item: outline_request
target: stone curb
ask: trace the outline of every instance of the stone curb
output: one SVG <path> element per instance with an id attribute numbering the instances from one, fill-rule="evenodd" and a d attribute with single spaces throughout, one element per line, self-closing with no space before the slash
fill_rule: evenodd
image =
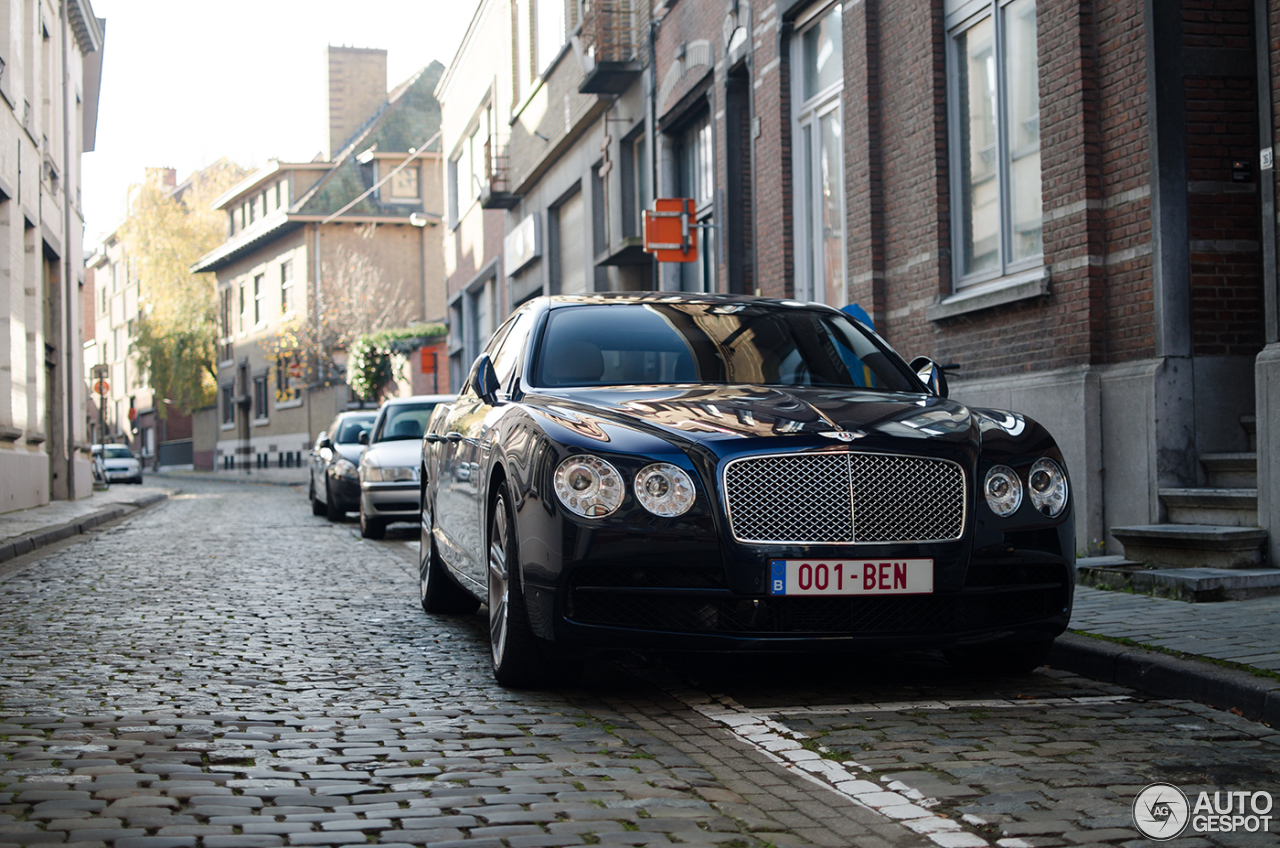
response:
<path id="1" fill-rule="evenodd" d="M 1158 652 L 1071 633 L 1063 633 L 1055 642 L 1048 661 L 1048 665 L 1097 680 L 1128 687 L 1157 697 L 1187 699 L 1225 710 L 1235 710 L 1247 718 L 1280 727 L 1280 680 L 1258 676 L 1240 670 L 1218 666 L 1195 658 L 1181 658 Z"/>
<path id="2" fill-rule="evenodd" d="M 40 529 L 34 532 L 0 541 L 0 563 L 26 554 L 72 536 L 83 533 L 106 522 L 122 517 L 169 498 L 165 493 L 154 493 L 143 496 L 132 502 L 117 503 L 69 522 Z"/>

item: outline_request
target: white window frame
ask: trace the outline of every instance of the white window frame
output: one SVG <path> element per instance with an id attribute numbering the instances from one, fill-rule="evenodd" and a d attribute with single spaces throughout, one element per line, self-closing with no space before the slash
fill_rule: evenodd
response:
<path id="1" fill-rule="evenodd" d="M 946 83 L 948 134 L 948 163 L 950 175 L 950 206 L 953 290 L 957 291 L 1044 267 L 1044 253 L 1015 261 L 1011 259 L 1013 232 L 1009 142 L 1009 98 L 1006 71 L 1005 9 L 1017 0 L 972 0 L 962 3 L 951 0 L 947 2 L 946 31 Z M 994 269 L 965 273 L 963 268 L 964 236 L 964 213 L 961 205 L 964 201 L 962 152 L 960 142 L 960 64 L 963 60 L 958 51 L 957 36 L 981 23 L 986 18 L 992 18 L 996 75 L 996 147 L 998 192 L 999 236 L 998 260 Z M 1044 149 L 1041 136 L 1040 151 Z"/>
<path id="2" fill-rule="evenodd" d="M 842 93 L 844 88 L 843 67 L 840 80 L 806 99 L 804 95 L 803 36 L 841 3 L 820 3 L 796 21 L 790 47 L 792 98 L 792 138 L 793 202 L 796 238 L 796 275 L 795 298 L 826 303 L 826 290 L 830 287 L 825 280 L 818 281 L 818 269 L 823 268 L 824 245 L 820 230 L 821 210 L 820 192 L 810 190 L 816 187 L 816 166 L 820 145 L 820 120 L 834 111 L 843 131 Z M 846 190 L 841 225 L 841 279 L 839 289 L 848 300 L 847 219 L 847 194 Z M 809 149 L 803 149 L 804 129 L 812 126 Z M 844 151 L 842 143 L 839 148 L 841 177 L 843 183 Z M 845 303 L 829 304 L 841 308 Z"/>

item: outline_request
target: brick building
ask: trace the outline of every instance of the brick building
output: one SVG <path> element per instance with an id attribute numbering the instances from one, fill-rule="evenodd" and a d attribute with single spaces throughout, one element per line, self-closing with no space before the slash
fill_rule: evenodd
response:
<path id="1" fill-rule="evenodd" d="M 897 350 L 954 365 L 951 396 L 973 405 L 1017 409 L 1050 425 L 1071 463 L 1081 551 L 1157 562 L 1244 565 L 1279 558 L 1280 444 L 1269 421 L 1280 420 L 1280 320 L 1277 316 L 1273 143 L 1280 69 L 1280 3 L 1247 0 L 1087 3 L 1070 0 L 1016 0 L 699 2 L 485 0 L 440 91 L 451 189 L 446 241 L 455 377 L 460 376 L 503 314 L 533 293 L 651 288 L 757 293 L 864 307 Z M 699 263 L 652 266 L 635 250 L 639 214 L 656 184 L 657 196 L 694 198 L 703 241 Z M 590 260 L 582 271 L 567 257 L 566 219 Z"/>
<path id="2" fill-rule="evenodd" d="M 28 0 L 24 3 L 0 1 L 0 162 L 0 394 L 0 512 L 40 505 L 52 499 L 74 499 L 91 495 L 91 477 L 84 408 L 82 341 L 83 215 L 80 202 L 81 154 L 94 148 L 105 21 L 95 17 L 90 0 Z"/>
<path id="3" fill-rule="evenodd" d="M 343 350 L 305 350 L 293 342 L 317 323 L 321 339 L 328 323 L 369 319 L 371 330 L 444 320 L 445 308 L 441 288 L 439 110 L 433 91 L 444 68 L 436 61 L 388 93 L 385 50 L 328 47 L 328 157 L 305 163 L 274 162 L 243 180 L 214 203 L 227 215 L 227 241 L 200 259 L 193 270 L 214 272 L 218 279 L 221 340 L 218 367 L 219 394 L 216 409 L 199 412 L 195 426 L 195 465 L 223 472 L 289 468 L 285 476 L 303 478 L 302 456 L 335 413 L 358 403 L 342 379 Z M 409 380 L 418 391 L 433 381 L 416 372 Z M 415 368 L 424 358 L 409 357 Z"/>

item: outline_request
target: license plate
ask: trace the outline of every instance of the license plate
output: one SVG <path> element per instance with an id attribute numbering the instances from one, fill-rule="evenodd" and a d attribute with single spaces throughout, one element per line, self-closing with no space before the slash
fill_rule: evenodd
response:
<path id="1" fill-rule="evenodd" d="M 833 596 L 927 594 L 933 592 L 933 559 L 899 559 L 895 560 L 774 560 L 770 562 L 770 595 L 812 595 Z"/>

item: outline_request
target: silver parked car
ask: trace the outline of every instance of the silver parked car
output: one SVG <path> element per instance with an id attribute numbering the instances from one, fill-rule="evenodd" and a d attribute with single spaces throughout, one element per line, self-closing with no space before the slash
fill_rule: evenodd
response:
<path id="1" fill-rule="evenodd" d="M 382 538 L 389 523 L 396 521 L 419 522 L 419 460 L 422 438 L 436 405 L 451 403 L 456 397 L 452 395 L 422 395 L 388 400 L 381 407 L 370 431 L 363 438 L 367 445 L 359 461 L 360 495 L 359 507 L 361 535 L 366 538 Z"/>

